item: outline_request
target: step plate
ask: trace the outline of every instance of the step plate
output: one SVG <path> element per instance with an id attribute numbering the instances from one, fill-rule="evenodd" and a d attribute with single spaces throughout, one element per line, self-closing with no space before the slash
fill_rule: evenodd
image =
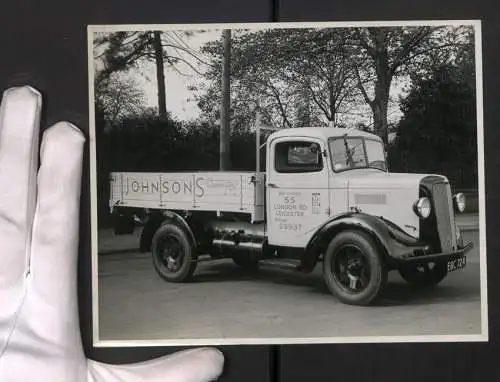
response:
<path id="1" fill-rule="evenodd" d="M 292 271 L 296 271 L 297 269 L 300 265 L 300 260 L 284 259 L 265 259 L 267 260 L 262 260 L 258 262 L 262 266 L 273 268 L 277 268 Z"/>

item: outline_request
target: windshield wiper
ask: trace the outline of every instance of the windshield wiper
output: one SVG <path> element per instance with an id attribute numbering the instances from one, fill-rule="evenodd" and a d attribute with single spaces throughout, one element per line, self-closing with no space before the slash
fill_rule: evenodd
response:
<path id="1" fill-rule="evenodd" d="M 354 161 L 352 155 L 351 149 L 349 147 L 347 140 L 347 131 L 343 136 L 344 144 L 346 151 L 346 157 L 347 163 L 345 163 L 349 166 L 354 166 Z"/>

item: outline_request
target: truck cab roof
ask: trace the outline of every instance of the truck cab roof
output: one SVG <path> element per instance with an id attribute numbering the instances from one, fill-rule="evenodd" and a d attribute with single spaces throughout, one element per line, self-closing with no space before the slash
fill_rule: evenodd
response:
<path id="1" fill-rule="evenodd" d="M 376 135 L 357 129 L 336 128 L 330 127 L 302 127 L 300 128 L 287 128 L 280 130 L 274 132 L 270 135 L 269 140 L 280 137 L 306 137 L 317 138 L 325 140 L 325 141 L 333 137 L 341 137 L 348 132 L 348 136 L 353 136 L 370 138 L 375 139 L 381 141 L 380 137 Z"/>

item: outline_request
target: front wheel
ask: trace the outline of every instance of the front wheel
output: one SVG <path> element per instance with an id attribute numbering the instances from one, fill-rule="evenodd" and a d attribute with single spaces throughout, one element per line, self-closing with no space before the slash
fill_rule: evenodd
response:
<path id="1" fill-rule="evenodd" d="M 175 224 L 163 224 L 156 232 L 152 240 L 152 254 L 153 264 L 156 271 L 164 280 L 177 283 L 188 281 L 193 274 L 197 266 L 197 262 L 194 256 L 194 249 L 185 231 Z"/>
<path id="2" fill-rule="evenodd" d="M 347 231 L 336 235 L 327 248 L 323 261 L 323 276 L 328 287 L 332 294 L 338 297 L 341 302 L 351 305 L 368 305 L 377 299 L 382 293 L 387 281 L 387 270 L 382 257 L 378 252 L 377 247 L 372 238 L 363 232 Z"/>
<path id="3" fill-rule="evenodd" d="M 399 269 L 399 273 L 404 280 L 411 285 L 415 287 L 423 288 L 427 288 L 432 287 L 440 283 L 447 275 L 447 268 L 446 263 L 436 263 L 433 267 L 425 266 L 421 266 L 407 267 Z"/>

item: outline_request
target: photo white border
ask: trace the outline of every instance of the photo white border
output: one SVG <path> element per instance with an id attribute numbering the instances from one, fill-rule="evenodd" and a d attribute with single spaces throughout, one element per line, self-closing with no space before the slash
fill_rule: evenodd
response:
<path id="1" fill-rule="evenodd" d="M 90 189 L 91 201 L 91 225 L 92 297 L 93 347 L 188 346 L 251 345 L 327 344 L 354 343 L 394 343 L 461 342 L 489 342 L 487 287 L 486 230 L 484 148 L 483 91 L 482 50 L 482 33 L 480 20 L 440 20 L 418 21 L 407 21 L 320 22 L 234 23 L 170 24 L 87 25 L 88 57 L 89 105 Z M 404 336 L 334 337 L 308 338 L 234 338 L 151 340 L 99 341 L 98 296 L 98 228 L 97 203 L 96 144 L 95 140 L 94 75 L 93 36 L 95 32 L 166 30 L 232 29 L 295 28 L 375 27 L 388 26 L 425 26 L 438 26 L 469 25 L 475 28 L 475 57 L 477 125 L 479 228 L 481 319 L 481 334 L 473 335 L 426 335 Z"/>

